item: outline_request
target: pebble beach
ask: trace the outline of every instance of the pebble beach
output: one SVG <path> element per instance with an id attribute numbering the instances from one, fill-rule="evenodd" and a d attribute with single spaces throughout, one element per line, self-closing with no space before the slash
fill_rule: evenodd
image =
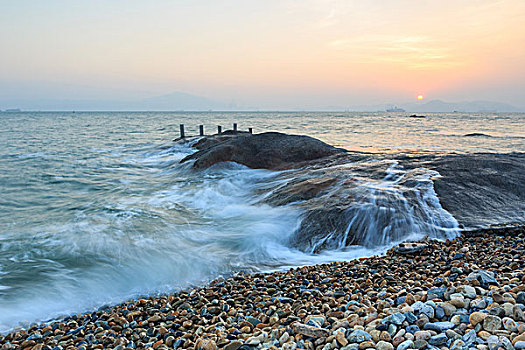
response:
<path id="1" fill-rule="evenodd" d="M 0 336 L 0 349 L 51 349 L 229 349 L 379 349 L 383 350 L 426 349 L 525 349 L 525 229 L 521 227 L 467 232 L 453 240 L 441 241 L 429 240 L 398 245 L 384 255 L 350 261 L 294 268 L 286 271 L 250 274 L 239 273 L 229 278 L 220 278 L 206 285 L 169 295 L 128 301 L 118 305 L 41 324 Z"/>

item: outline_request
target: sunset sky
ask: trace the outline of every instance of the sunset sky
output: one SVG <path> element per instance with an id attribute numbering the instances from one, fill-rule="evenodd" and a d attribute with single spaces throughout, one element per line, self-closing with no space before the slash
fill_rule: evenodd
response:
<path id="1" fill-rule="evenodd" d="M 0 0 L 0 96 L 4 99 L 138 99 L 180 91 L 224 101 L 234 101 L 240 105 L 275 108 L 291 106 L 358 105 L 398 101 L 417 101 L 417 96 L 448 101 L 493 100 L 525 107 L 525 0 L 456 0 L 426 1 L 400 0 L 340 1 L 336 0 L 196 1 L 71 0 L 57 1 Z"/>

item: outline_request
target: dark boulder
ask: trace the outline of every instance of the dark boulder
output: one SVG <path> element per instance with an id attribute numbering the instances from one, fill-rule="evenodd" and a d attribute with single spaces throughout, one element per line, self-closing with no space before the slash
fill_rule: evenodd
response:
<path id="1" fill-rule="evenodd" d="M 346 152 L 345 150 L 331 146 L 319 140 L 307 136 L 291 135 L 274 132 L 268 132 L 259 134 L 239 133 L 221 134 L 204 138 L 194 145 L 199 151 L 183 159 L 181 163 L 191 160 L 195 161 L 193 167 L 197 169 L 205 169 L 219 162 L 230 161 L 245 165 L 251 168 L 277 170 L 296 168 L 310 161 Z"/>

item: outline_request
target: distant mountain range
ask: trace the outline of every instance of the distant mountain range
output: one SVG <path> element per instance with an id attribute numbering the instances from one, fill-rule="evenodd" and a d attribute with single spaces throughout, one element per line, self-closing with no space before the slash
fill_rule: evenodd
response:
<path id="1" fill-rule="evenodd" d="M 170 94 L 148 98 L 136 101 L 94 100 L 67 100 L 41 99 L 31 100 L 27 99 L 9 100 L 0 100 L 0 109 L 40 110 L 45 111 L 181 111 L 236 110 L 265 110 L 265 107 L 239 107 L 234 104 L 217 101 L 205 97 L 179 92 L 175 92 Z M 387 103 L 374 105 L 352 106 L 335 106 L 312 108 L 308 110 L 345 111 L 385 111 L 390 108 L 397 107 L 401 108 L 408 112 L 525 112 L 525 108 L 519 108 L 505 103 L 486 101 L 458 102 L 453 103 L 437 100 L 432 100 L 427 102 L 409 103 Z M 281 110 L 307 110 L 303 108 L 281 108 Z"/>
<path id="2" fill-rule="evenodd" d="M 100 100 L 60 100 L 48 99 L 26 100 L 21 99 L 15 100 L 0 101 L 0 109 L 5 109 L 18 108 L 24 110 L 63 111 L 183 111 L 231 110 L 233 106 L 204 97 L 180 92 L 175 92 L 170 94 L 148 98 L 142 100 L 136 101 Z"/>

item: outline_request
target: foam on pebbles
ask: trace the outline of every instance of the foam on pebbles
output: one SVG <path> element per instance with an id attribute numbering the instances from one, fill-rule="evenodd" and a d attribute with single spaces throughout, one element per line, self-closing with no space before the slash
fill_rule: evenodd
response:
<path id="1" fill-rule="evenodd" d="M 525 349 L 525 229 L 517 228 L 464 234 L 457 239 L 445 242 L 427 241 L 394 248 L 383 256 L 314 266 L 301 267 L 269 274 L 237 274 L 230 278 L 216 280 L 205 286 L 168 295 L 128 301 L 116 306 L 41 324 L 0 336 L 0 349 L 56 350 L 79 349 L 154 349 L 246 350 L 251 349 L 325 350 L 332 349 L 356 350 L 373 348 L 382 350 L 427 349 L 477 349 L 481 350 L 504 349 Z"/>

